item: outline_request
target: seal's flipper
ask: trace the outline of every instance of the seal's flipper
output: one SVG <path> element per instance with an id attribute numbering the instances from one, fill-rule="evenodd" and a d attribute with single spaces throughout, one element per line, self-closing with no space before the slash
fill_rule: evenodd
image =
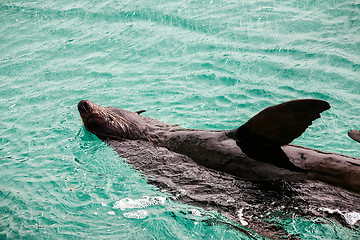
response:
<path id="1" fill-rule="evenodd" d="M 234 138 L 237 142 L 237 145 L 249 156 L 258 160 L 275 163 L 275 165 L 286 168 L 291 164 L 282 150 L 281 146 L 288 144 L 301 135 L 305 131 L 307 127 L 311 125 L 314 120 L 320 117 L 320 113 L 330 108 L 330 104 L 325 101 L 313 99 L 299 99 L 272 106 L 265 109 L 258 113 L 243 125 L 234 131 Z"/>
<path id="2" fill-rule="evenodd" d="M 255 144 L 238 141 L 237 140 L 237 144 L 246 155 L 251 158 L 259 161 L 266 162 L 270 163 L 281 168 L 287 169 L 295 171 L 304 171 L 303 169 L 299 168 L 290 162 L 289 159 L 280 146 L 273 145 L 269 145 Z"/>
<path id="3" fill-rule="evenodd" d="M 354 140 L 358 142 L 360 142 L 360 132 L 356 130 L 352 130 L 348 132 L 348 136 Z"/>
<path id="4" fill-rule="evenodd" d="M 236 139 L 243 140 L 248 142 L 268 144 L 281 146 L 288 144 L 301 135 L 305 131 L 307 127 L 311 125 L 313 121 L 320 117 L 320 113 L 330 108 L 330 105 L 325 101 L 313 99 L 299 99 L 268 107 L 257 114 L 236 130 L 235 135 Z"/>
<path id="5" fill-rule="evenodd" d="M 145 110 L 141 110 L 136 112 L 134 112 L 140 115 L 142 113 L 147 111 Z"/>

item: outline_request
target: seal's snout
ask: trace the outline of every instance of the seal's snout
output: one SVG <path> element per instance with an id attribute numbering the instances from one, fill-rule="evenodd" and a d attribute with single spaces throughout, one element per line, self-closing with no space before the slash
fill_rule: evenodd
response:
<path id="1" fill-rule="evenodd" d="M 81 100 L 78 104 L 78 109 L 80 113 L 89 113 L 87 112 L 91 111 L 90 102 L 87 100 Z"/>

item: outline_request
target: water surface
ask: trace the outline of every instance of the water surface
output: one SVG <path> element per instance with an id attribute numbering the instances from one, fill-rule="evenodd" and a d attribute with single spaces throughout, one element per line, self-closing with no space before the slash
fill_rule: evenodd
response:
<path id="1" fill-rule="evenodd" d="M 346 136 L 349 129 L 360 129 L 360 2 L 351 0 L 337 1 L 228 1 L 120 1 L 37 1 L 5 0 L 0 3 L 0 109 L 3 117 L 0 123 L 0 239 L 8 239 L 153 239 L 239 239 L 248 237 L 236 229 L 220 223 L 228 220 L 216 212 L 209 212 L 171 200 L 171 196 L 146 182 L 146 177 L 129 165 L 98 139 L 83 129 L 76 107 L 78 100 L 88 99 L 101 105 L 114 106 L 134 111 L 147 109 L 146 115 L 170 123 L 176 123 L 188 128 L 213 129 L 230 129 L 238 127 L 263 108 L 289 100 L 301 98 L 319 98 L 329 102 L 333 108 L 323 114 L 295 143 L 314 148 L 360 157 L 360 145 Z M 296 218 L 280 213 L 274 213 L 276 219 L 291 233 L 298 233 L 302 239 L 357 239 L 360 234 L 359 223 L 347 227 L 334 220 L 306 217 Z M 137 202 L 145 198 L 161 197 L 167 200 L 159 204 L 121 210 L 114 207 L 115 203 L 126 198 Z M 354 209 L 341 209 L 348 213 Z"/>

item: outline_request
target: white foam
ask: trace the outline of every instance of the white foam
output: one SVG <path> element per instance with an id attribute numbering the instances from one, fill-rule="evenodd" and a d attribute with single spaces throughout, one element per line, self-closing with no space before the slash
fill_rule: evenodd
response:
<path id="1" fill-rule="evenodd" d="M 191 214 L 194 216 L 201 216 L 201 212 L 199 210 L 195 209 L 190 209 Z"/>
<path id="2" fill-rule="evenodd" d="M 248 225 L 248 223 L 243 217 L 243 212 L 244 208 L 241 208 L 241 209 L 237 211 L 238 218 L 240 222 L 241 225 L 246 226 Z"/>
<path id="3" fill-rule="evenodd" d="M 228 203 L 235 203 L 236 202 L 235 199 L 231 198 L 226 201 Z"/>
<path id="4" fill-rule="evenodd" d="M 327 212 L 331 214 L 337 213 L 341 215 L 342 215 L 342 212 L 338 209 L 323 208 L 321 208 L 319 209 L 325 212 Z"/>
<path id="5" fill-rule="evenodd" d="M 115 215 L 115 212 L 113 211 L 108 211 L 108 214 L 111 215 Z"/>
<path id="6" fill-rule="evenodd" d="M 141 199 L 137 199 L 125 198 L 118 201 L 114 203 L 113 209 L 120 209 L 123 211 L 127 209 L 141 208 L 145 208 L 149 206 L 162 205 L 164 205 L 166 200 L 166 198 L 162 197 L 156 197 L 150 198 L 146 196 L 145 197 Z"/>
<path id="7" fill-rule="evenodd" d="M 186 195 L 187 194 L 186 190 L 182 189 L 180 189 L 176 195 L 175 198 L 178 198 Z"/>
<path id="8" fill-rule="evenodd" d="M 319 209 L 325 212 L 329 212 L 328 213 L 332 214 L 336 213 L 341 215 L 345 220 L 347 224 L 352 225 L 356 224 L 356 222 L 360 220 L 360 213 L 356 212 L 352 212 L 344 213 L 338 209 L 322 208 Z"/>
<path id="9" fill-rule="evenodd" d="M 148 215 L 147 211 L 143 210 L 138 210 L 134 212 L 125 213 L 122 215 L 126 218 L 135 219 L 143 219 L 147 217 Z"/>
<path id="10" fill-rule="evenodd" d="M 350 213 L 345 213 L 344 216 L 345 221 L 349 224 L 352 225 L 356 224 L 356 222 L 360 220 L 360 213 L 354 212 L 348 212 Z"/>

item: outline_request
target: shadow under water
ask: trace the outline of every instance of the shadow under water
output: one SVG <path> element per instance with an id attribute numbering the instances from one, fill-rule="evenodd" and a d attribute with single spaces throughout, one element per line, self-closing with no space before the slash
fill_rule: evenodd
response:
<path id="1" fill-rule="evenodd" d="M 184 155 L 172 152 L 165 148 L 154 146 L 151 142 L 137 141 L 129 141 L 107 140 L 106 142 L 122 157 L 130 164 L 145 174 L 149 183 L 165 190 L 173 196 L 173 200 L 200 207 L 207 210 L 216 210 L 232 220 L 237 224 L 225 223 L 242 231 L 248 227 L 262 236 L 273 238 L 299 239 L 296 235 L 287 233 L 278 221 L 289 219 L 304 218 L 308 219 L 327 218 L 333 219 L 345 227 L 356 230 L 360 227 L 356 222 L 356 217 L 359 217 L 360 209 L 358 202 L 360 198 L 358 194 L 318 181 L 308 180 L 293 182 L 283 180 L 261 181 L 247 181 L 226 173 L 215 171 L 199 165 Z M 250 230 L 247 234 L 250 238 L 252 234 Z M 354 217 L 351 213 L 358 214 L 353 221 Z"/>

